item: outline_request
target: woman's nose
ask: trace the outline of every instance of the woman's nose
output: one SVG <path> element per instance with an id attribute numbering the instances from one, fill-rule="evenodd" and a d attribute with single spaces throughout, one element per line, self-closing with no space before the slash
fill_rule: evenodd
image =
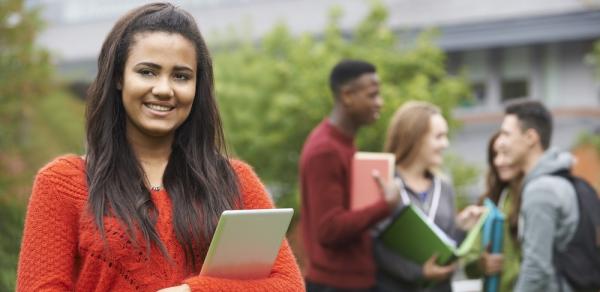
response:
<path id="1" fill-rule="evenodd" d="M 171 85 L 171 83 L 168 77 L 160 77 L 162 78 L 158 78 L 152 90 L 152 94 L 159 98 L 170 98 L 174 96 L 174 91 Z"/>

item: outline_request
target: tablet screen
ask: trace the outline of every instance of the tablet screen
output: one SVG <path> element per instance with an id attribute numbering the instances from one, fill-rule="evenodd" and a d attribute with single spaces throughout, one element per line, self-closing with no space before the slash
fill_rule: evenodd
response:
<path id="1" fill-rule="evenodd" d="M 258 279 L 268 277 L 281 246 L 293 214 L 293 209 L 288 208 L 284 209 L 270 209 L 232 210 L 224 211 L 221 216 L 201 270 L 200 275 L 222 278 L 237 279 Z"/>

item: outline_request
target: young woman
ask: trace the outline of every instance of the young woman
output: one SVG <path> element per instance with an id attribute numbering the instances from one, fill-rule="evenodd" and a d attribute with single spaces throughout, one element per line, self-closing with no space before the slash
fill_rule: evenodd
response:
<path id="1" fill-rule="evenodd" d="M 269 278 L 249 281 L 212 278 L 198 275 L 221 212 L 228 209 L 271 208 L 273 205 L 259 179 L 247 164 L 227 158 L 220 119 L 213 92 L 213 70 L 207 48 L 192 16 L 186 12 L 169 4 L 149 4 L 133 10 L 118 20 L 103 44 L 98 61 L 98 73 L 88 93 L 86 118 L 87 152 L 83 157 L 72 155 L 60 157 L 41 169 L 36 178 L 27 212 L 17 278 L 17 291 L 154 291 L 165 288 L 170 291 L 300 291 L 304 289 L 299 270 L 287 242 L 283 244 Z"/>
<path id="2" fill-rule="evenodd" d="M 494 145 L 500 133 L 496 133 L 491 138 L 488 144 L 488 172 L 486 181 L 487 189 L 479 200 L 481 204 L 486 197 L 494 202 L 507 217 L 504 224 L 503 237 L 503 250 L 502 254 L 491 254 L 487 252 L 486 248 L 476 244 L 465 258 L 466 262 L 465 271 L 469 278 L 479 278 L 496 274 L 501 273 L 500 284 L 500 292 L 509 291 L 513 291 L 518 276 L 521 259 L 520 247 L 517 234 L 519 212 L 521 200 L 519 191 L 522 183 L 523 175 L 516 166 L 512 165 L 504 155 L 500 154 L 495 150 Z"/>
<path id="3" fill-rule="evenodd" d="M 396 211 L 397 213 L 404 205 L 411 204 L 422 210 L 434 223 L 455 240 L 460 241 L 464 236 L 464 230 L 468 230 L 477 220 L 482 211 L 480 207 L 470 206 L 455 217 L 455 195 L 451 185 L 442 179 L 437 173 L 443 162 L 443 152 L 448 146 L 448 126 L 439 109 L 432 104 L 425 102 L 411 101 L 406 103 L 396 111 L 388 128 L 384 151 L 396 154 L 396 180 L 401 196 L 401 202 Z M 375 258 L 378 268 L 378 290 L 383 291 L 451 291 L 450 279 L 456 267 L 453 263 L 447 266 L 440 266 L 435 263 L 435 254 L 423 265 L 411 261 L 402 257 L 387 249 L 376 235 L 374 245 Z"/>

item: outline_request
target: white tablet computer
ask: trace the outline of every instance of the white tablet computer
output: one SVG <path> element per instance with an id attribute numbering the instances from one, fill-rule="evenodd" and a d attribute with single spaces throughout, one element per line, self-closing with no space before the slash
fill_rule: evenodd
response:
<path id="1" fill-rule="evenodd" d="M 217 226 L 200 273 L 203 276 L 233 279 L 254 279 L 265 278 L 269 276 L 281 246 L 293 214 L 293 208 L 279 209 L 228 210 L 223 212 Z"/>

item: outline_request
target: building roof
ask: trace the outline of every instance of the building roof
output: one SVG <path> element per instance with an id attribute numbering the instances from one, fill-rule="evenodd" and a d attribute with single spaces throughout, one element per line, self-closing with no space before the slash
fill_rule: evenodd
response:
<path id="1" fill-rule="evenodd" d="M 447 50 L 459 50 L 594 38 L 600 36 L 600 0 L 505 0 L 501 2 L 494 0 L 382 0 L 389 9 L 389 25 L 399 32 L 408 32 L 408 37 L 413 38 L 419 30 L 430 27 L 438 27 L 441 32 L 438 42 L 441 47 Z M 293 33 L 321 33 L 327 22 L 330 8 L 337 5 L 345 11 L 340 23 L 343 30 L 349 31 L 369 12 L 368 1 L 358 0 L 195 0 L 180 1 L 172 1 L 191 12 L 196 18 L 209 43 L 215 32 L 229 34 L 230 28 L 235 28 L 240 36 L 258 39 L 273 28 L 276 23 L 284 21 Z M 95 59 L 106 35 L 118 17 L 127 10 L 146 2 L 139 0 L 107 0 L 103 1 L 61 0 L 29 0 L 46 6 L 45 18 L 49 21 L 48 29 L 37 38 L 40 44 L 51 49 L 60 59 L 61 63 Z"/>
<path id="2" fill-rule="evenodd" d="M 526 45 L 532 44 L 592 39 L 600 37 L 600 10 L 588 10 L 560 14 L 513 18 L 491 21 L 484 21 L 443 26 L 439 29 L 441 33 L 438 43 L 442 48 L 448 51 L 497 47 L 504 47 Z"/>

